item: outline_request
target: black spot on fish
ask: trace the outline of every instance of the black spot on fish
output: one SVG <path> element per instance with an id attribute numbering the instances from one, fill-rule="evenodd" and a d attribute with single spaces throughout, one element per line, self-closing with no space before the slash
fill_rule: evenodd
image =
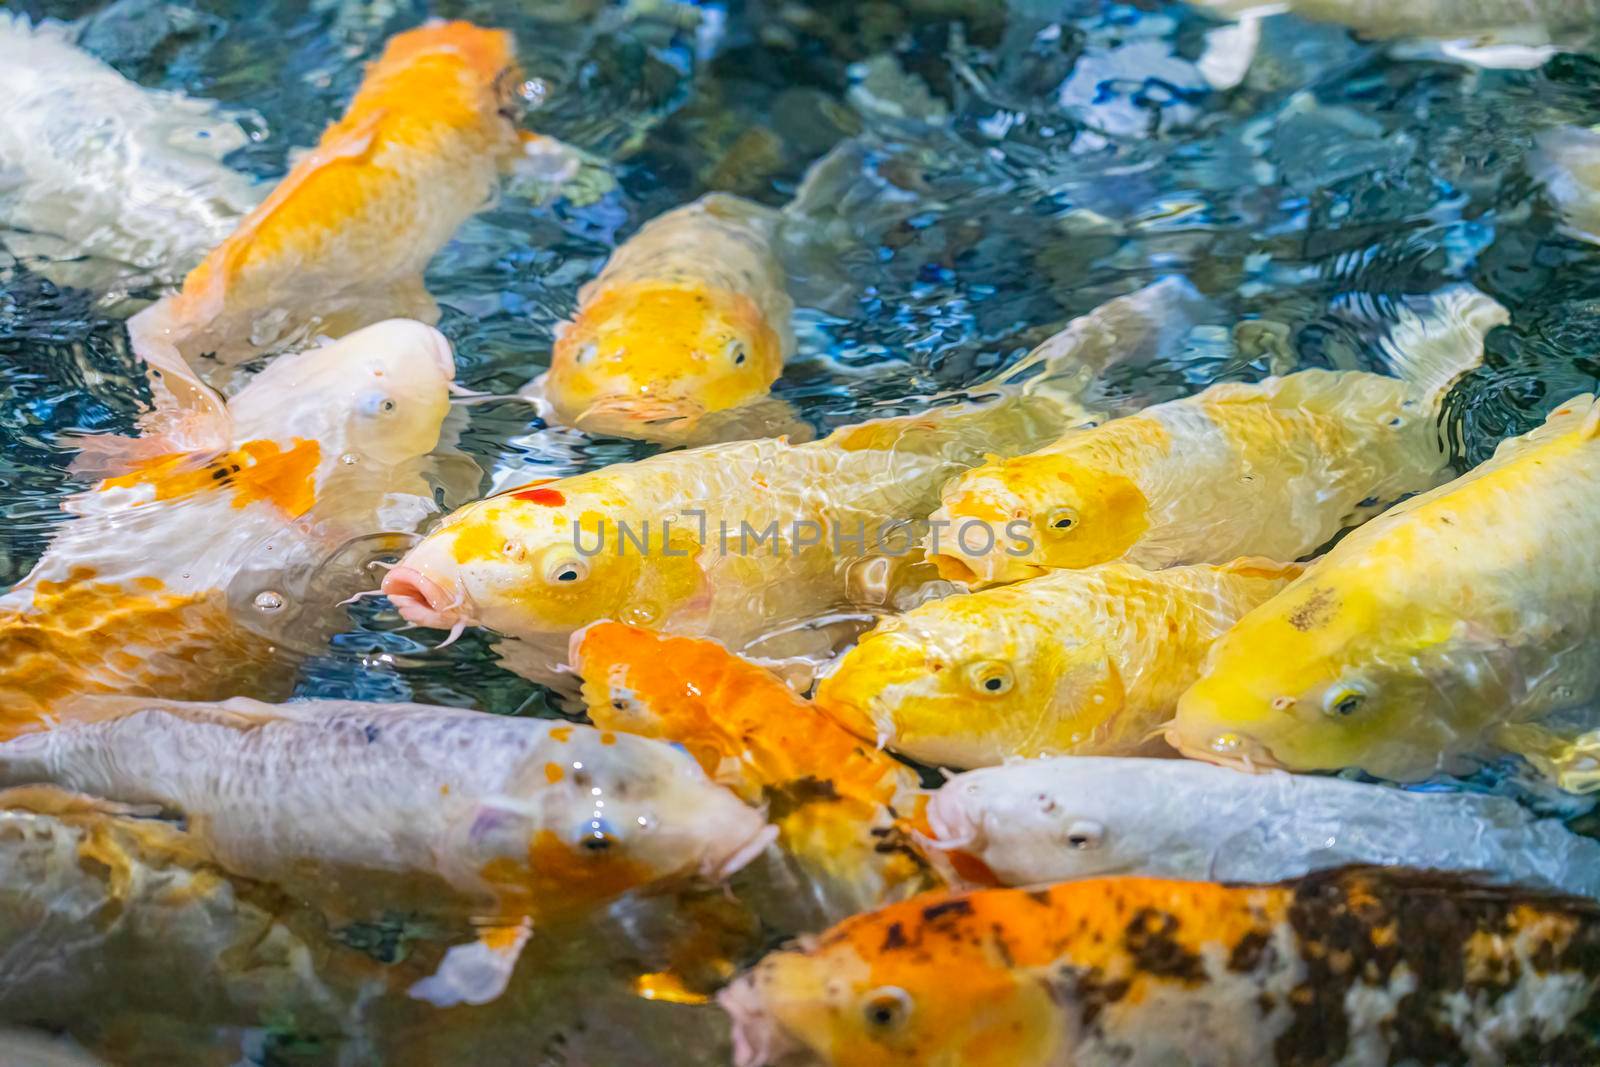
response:
<path id="1" fill-rule="evenodd" d="M 1123 939 L 1124 946 L 1140 969 L 1155 975 L 1175 978 L 1188 982 L 1202 982 L 1207 977 L 1199 956 L 1180 945 L 1174 938 L 1180 924 L 1173 915 L 1150 908 L 1143 908 L 1138 911 L 1125 929 Z"/>
<path id="2" fill-rule="evenodd" d="M 768 805 L 770 820 L 778 822 L 811 804 L 837 801 L 841 798 L 832 782 L 809 776 L 768 787 L 764 792 Z"/>
<path id="3" fill-rule="evenodd" d="M 380 728 L 374 725 L 367 725 L 364 730 L 365 740 L 370 744 L 377 741 L 381 733 Z"/>
<path id="4" fill-rule="evenodd" d="M 973 910 L 971 903 L 963 897 L 933 905 L 924 908 L 921 913 L 924 921 L 932 923 L 946 916 L 959 917 L 970 915 Z"/>
<path id="5" fill-rule="evenodd" d="M 1031 890 L 1026 893 L 1027 898 L 1041 906 L 1048 907 L 1052 906 L 1052 896 L 1048 890 Z"/>
<path id="6" fill-rule="evenodd" d="M 1010 951 L 1002 926 L 997 923 L 992 925 L 991 930 L 993 939 L 992 944 L 1003 965 L 1008 969 L 1014 968 L 1014 959 Z"/>
<path id="7" fill-rule="evenodd" d="M 880 951 L 886 952 L 904 948 L 908 943 L 905 937 L 903 926 L 898 921 L 890 924 L 883 942 L 880 947 Z"/>
<path id="8" fill-rule="evenodd" d="M 1243 936 L 1232 950 L 1227 966 L 1231 972 L 1250 972 L 1256 970 L 1268 950 L 1270 943 L 1268 935 L 1260 931 L 1251 931 Z"/>
<path id="9" fill-rule="evenodd" d="M 1081 1026 L 1085 1031 L 1099 1032 L 1098 1021 L 1105 1008 L 1123 999 L 1132 987 L 1128 980 L 1107 981 L 1102 970 L 1098 967 L 1086 968 L 1064 965 L 1056 972 L 1053 984 L 1060 998 L 1068 1004 L 1077 1006 Z"/>
<path id="10" fill-rule="evenodd" d="M 1289 616 L 1288 622 L 1298 630 L 1305 632 L 1324 624 L 1333 613 L 1337 606 L 1331 589 L 1324 588 L 1313 591 L 1304 603 Z"/>

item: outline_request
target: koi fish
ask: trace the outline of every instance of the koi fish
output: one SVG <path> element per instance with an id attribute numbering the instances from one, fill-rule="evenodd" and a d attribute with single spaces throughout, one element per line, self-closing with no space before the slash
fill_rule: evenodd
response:
<path id="1" fill-rule="evenodd" d="M 1062 378 L 1086 377 L 1115 360 L 1145 357 L 1184 335 L 1204 301 L 1186 282 L 1171 278 L 1109 304 L 1077 321 L 987 388 L 985 398 L 842 428 L 824 439 L 797 445 L 777 438 L 704 446 L 509 490 L 455 512 L 387 574 L 382 590 L 406 619 L 423 626 L 479 625 L 528 642 L 557 642 L 560 657 L 571 634 L 591 622 L 612 619 L 674 633 L 712 637 L 734 648 L 773 629 L 775 621 L 807 618 L 847 603 L 851 574 L 863 558 L 911 553 L 913 523 L 933 509 L 942 483 L 990 454 L 1024 452 L 1090 417 L 1076 400 L 1082 383 L 1061 386 Z M 1038 372 L 1023 386 L 1013 379 Z"/>
<path id="2" fill-rule="evenodd" d="M 1538 819 L 1510 798 L 1463 793 L 1417 792 L 1320 776 L 1249 775 L 1191 760 L 1071 757 L 1021 762 L 969 772 L 951 779 L 927 802 L 928 854 L 978 884 L 1025 885 L 1114 874 L 1237 882 L 1272 882 L 1351 863 L 1473 872 L 1509 883 L 1531 885 L 1592 897 L 1600 896 L 1600 843 L 1569 831 L 1558 819 Z"/>
<path id="3" fill-rule="evenodd" d="M 1343 25 L 1364 37 L 1382 40 L 1408 39 L 1421 43 L 1423 57 L 1435 54 L 1486 68 L 1534 69 L 1555 54 L 1588 44 L 1600 19 L 1600 0 L 1414 0 L 1400 5 L 1379 0 L 1191 0 L 1197 5 L 1251 27 L 1263 16 L 1287 11 L 1306 20 Z"/>
<path id="4" fill-rule="evenodd" d="M 560 420 L 587 432 L 675 443 L 693 442 L 740 415 L 755 420 L 782 405 L 767 394 L 794 349 L 791 303 L 783 269 L 772 251 L 780 213 L 730 194 L 710 194 L 650 221 L 611 256 L 599 276 L 579 290 L 577 314 L 560 331 L 541 390 Z"/>
<path id="5" fill-rule="evenodd" d="M 25 787 L 0 794 L 0 1018 L 70 1031 L 81 1039 L 98 1043 L 99 1030 L 118 1012 L 144 1012 L 239 1026 L 259 1026 L 291 1009 L 303 1031 L 339 1034 L 352 1004 L 340 994 L 375 976 L 375 965 L 363 975 L 354 954 L 311 944 L 293 909 L 274 891 L 230 879 L 212 863 L 189 835 L 162 821 L 134 816 L 121 806 L 44 787 Z M 0 1037 L 0 1050 L 14 1049 Z"/>
<path id="6" fill-rule="evenodd" d="M 1031 454 L 991 462 L 952 480 L 933 519 L 951 523 L 986 522 L 998 531 L 989 554 L 930 553 L 945 578 L 972 583 L 1011 581 L 1058 569 L 1121 561 L 1152 568 L 1189 563 L 1215 563 L 1249 555 L 1291 560 L 1307 555 L 1362 518 L 1371 501 L 1387 502 L 1439 484 L 1448 474 L 1449 452 L 1438 431 L 1442 400 L 1456 380 L 1480 364 L 1487 331 L 1510 320 L 1504 307 L 1464 285 L 1437 294 L 1427 315 L 1403 308 L 1386 350 L 1403 379 L 1355 371 L 1307 370 L 1253 384 L 1219 383 L 1191 397 L 1163 404 L 1062 439 Z M 1015 551 L 998 534 L 999 527 L 1023 521 L 1032 529 L 1032 551 Z"/>
<path id="7" fill-rule="evenodd" d="M 336 337 L 382 319 L 400 316 L 433 323 L 439 310 L 422 283 L 423 268 L 466 219 L 489 203 L 501 177 L 525 151 L 517 126 L 522 109 L 512 35 L 459 21 L 436 22 L 393 36 L 343 114 L 255 210 L 185 278 L 181 291 L 136 315 L 128 327 L 139 353 L 173 352 L 192 363 L 206 357 L 233 364 L 317 333 Z"/>
<path id="8" fill-rule="evenodd" d="M 1600 129 L 1561 127 L 1543 132 L 1536 139 L 1536 150 L 1530 161 L 1530 171 L 1543 184 L 1546 194 L 1561 214 L 1565 232 L 1582 240 L 1600 245 Z"/>
<path id="9" fill-rule="evenodd" d="M 915 809 L 921 784 L 914 771 L 839 727 L 772 673 L 733 654 L 712 641 L 666 635 L 618 623 L 602 621 L 574 635 L 569 662 L 584 677 L 583 694 L 590 718 L 597 726 L 682 744 L 708 773 L 749 803 L 765 806 L 779 831 L 778 841 L 819 884 L 817 889 L 843 896 L 847 913 L 931 886 L 926 867 L 911 848 L 903 822 Z"/>
<path id="10" fill-rule="evenodd" d="M 741 1067 L 768 1065 L 1011 1067 L 1200 1064 L 1278 1065 L 1424 1063 L 1591 1062 L 1600 1050 L 1591 1018 L 1600 1000 L 1600 906 L 1581 899 L 1489 886 L 1434 872 L 1349 868 L 1278 885 L 1236 886 L 1136 878 L 1094 879 L 1034 889 L 997 889 L 919 898 L 847 920 L 819 937 L 771 955 L 720 995 L 734 1025 L 735 1062 Z"/>
<path id="11" fill-rule="evenodd" d="M 1502 747 L 1532 755 L 1540 752 L 1538 720 L 1556 711 L 1584 706 L 1600 695 L 1600 585 L 1600 551 L 1586 530 L 1600 509 L 1600 409 L 1585 395 L 1563 405 L 1532 433 L 1502 442 L 1492 459 L 1443 487 L 1405 502 L 1345 539 L 1283 592 L 1245 617 L 1214 649 L 1200 677 L 1181 699 L 1167 739 L 1189 755 L 1215 762 L 1309 770 L 1359 767 L 1388 779 L 1415 780 Z M 1590 758 L 1574 750 L 1567 788 L 1591 788 L 1600 783 Z"/>
<path id="12" fill-rule="evenodd" d="M 141 87 L 72 43 L 69 27 L 47 21 L 33 27 L 24 16 L 0 13 L 0 238 L 8 250 L 57 283 L 99 288 L 179 278 L 224 237 L 259 198 L 249 178 L 224 165 L 221 158 L 249 141 L 243 127 L 211 102 Z"/>
<path id="13" fill-rule="evenodd" d="M 882 621 L 844 656 L 818 687 L 816 702 L 828 715 L 856 734 L 927 764 L 970 767 L 1041 755 L 1130 754 L 1148 745 L 1153 730 L 1169 720 L 1179 695 L 1196 679 L 1209 649 L 1239 618 L 1283 589 L 1302 568 L 1248 559 L 1221 566 L 1181 567 L 1151 572 L 1127 564 L 1108 564 L 932 601 Z"/>
<path id="14" fill-rule="evenodd" d="M 239 698 L 216 704 L 101 698 L 77 702 L 58 728 L 0 743 L 0 779 L 9 784 L 51 784 L 124 803 L 160 805 L 187 818 L 191 833 L 225 870 L 342 908 L 353 900 L 394 907 L 435 907 L 452 900 L 483 926 L 479 941 L 452 949 L 437 974 L 413 986 L 413 995 L 442 1004 L 490 1000 L 503 989 L 532 924 L 580 915 L 631 890 L 691 874 L 724 880 L 761 852 L 776 834 L 756 812 L 706 778 L 691 758 L 662 743 L 582 726 L 418 705 L 325 701 L 270 705 Z"/>
<path id="15" fill-rule="evenodd" d="M 63 504 L 70 515 L 30 574 L 0 598 L 0 730 L 34 728 L 48 720 L 58 702 L 77 693 L 121 693 L 217 699 L 250 687 L 286 684 L 273 650 L 287 620 L 304 629 L 306 603 L 290 596 L 338 547 L 378 529 L 409 531 L 435 507 L 427 457 L 439 444 L 454 366 L 449 344 L 436 330 L 415 322 L 397 321 L 374 325 L 335 343 L 277 360 L 236 395 L 216 417 L 196 415 L 193 438 L 207 447 L 184 451 L 174 438 L 86 438 L 82 468 L 101 469 L 108 476 Z"/>

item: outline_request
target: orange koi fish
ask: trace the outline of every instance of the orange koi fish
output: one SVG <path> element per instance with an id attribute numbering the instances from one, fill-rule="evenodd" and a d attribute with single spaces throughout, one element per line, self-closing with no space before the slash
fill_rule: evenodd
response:
<path id="1" fill-rule="evenodd" d="M 847 1067 L 1154 1067 L 1181 1064 L 1235 1065 L 1591 1063 L 1600 1053 L 1593 1015 L 1600 1006 L 1600 909 L 1591 901 L 1469 882 L 1443 874 L 1379 868 L 1347 868 L 1276 885 L 1236 886 L 1136 878 L 1113 878 L 919 898 L 847 920 L 819 938 L 769 956 L 720 996 L 734 1023 L 736 1064 Z"/>
<path id="2" fill-rule="evenodd" d="M 102 456 L 123 448 L 122 470 L 66 501 L 67 521 L 31 573 L 0 599 L 0 732 L 36 726 L 70 693 L 129 693 L 214 699 L 232 695 L 248 682 L 272 685 L 267 666 L 278 659 L 269 633 L 276 618 L 292 618 L 288 582 L 312 573 L 334 548 L 379 529 L 408 531 L 435 506 L 426 473 L 447 413 L 454 357 L 438 331 L 413 321 L 374 324 L 336 343 L 277 360 L 236 395 L 206 432 L 222 446 L 200 451 L 173 450 L 165 438 L 87 439 Z"/>
<path id="3" fill-rule="evenodd" d="M 573 636 L 570 662 L 585 679 L 582 692 L 591 720 L 602 727 L 682 744 L 707 772 L 750 803 L 766 805 L 779 831 L 779 842 L 830 889 L 843 894 L 845 906 L 855 911 L 930 885 L 927 869 L 907 843 L 904 820 L 918 806 L 919 779 L 913 770 L 848 733 L 770 672 L 731 653 L 715 641 L 672 636 L 616 622 L 600 622 Z"/>

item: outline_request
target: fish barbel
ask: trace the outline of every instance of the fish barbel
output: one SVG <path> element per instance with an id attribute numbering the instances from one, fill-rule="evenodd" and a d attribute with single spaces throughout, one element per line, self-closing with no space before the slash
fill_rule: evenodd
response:
<path id="1" fill-rule="evenodd" d="M 1227 565 L 1180 567 L 1154 572 L 1126 564 L 1108 564 L 936 600 L 878 622 L 821 682 L 815 699 L 827 714 L 859 736 L 928 764 L 970 767 L 1041 755 L 1129 754 L 1147 746 L 1153 729 L 1170 719 L 1178 697 L 1197 676 L 1213 643 L 1246 613 L 1284 588 L 1302 568 L 1247 558 Z"/>
<path id="2" fill-rule="evenodd" d="M 512 35 L 460 21 L 436 21 L 392 37 L 343 114 L 254 211 L 185 278 L 181 291 L 144 310 L 129 323 L 136 350 L 154 363 L 168 357 L 236 363 L 317 333 L 336 337 L 378 320 L 401 316 L 432 323 L 439 313 L 421 278 L 426 265 L 466 219 L 489 203 L 503 173 L 523 154 L 524 140 L 516 125 L 523 109 Z"/>
<path id="3" fill-rule="evenodd" d="M 926 867 L 910 846 L 905 820 L 915 812 L 921 785 L 915 771 L 844 730 L 773 674 L 709 640 L 670 636 L 614 622 L 601 622 L 587 628 L 573 637 L 570 663 L 584 677 L 583 695 L 591 720 L 599 727 L 652 737 L 684 746 L 708 773 L 750 803 L 765 806 L 779 831 L 778 840 L 829 895 L 840 895 L 851 912 L 932 886 Z"/>
<path id="4" fill-rule="evenodd" d="M 1167 1067 L 1180 1064 L 1379 1067 L 1391 1063 L 1582 1063 L 1600 1056 L 1600 1041 L 1590 1023 L 1600 997 L 1600 908 L 1591 901 L 1479 884 L 1437 872 L 1347 868 L 1277 885 L 1241 886 L 1134 878 L 1092 879 L 1033 889 L 990 889 L 955 895 L 927 895 L 845 921 L 822 935 L 768 956 L 719 997 L 733 1021 L 738 1067 L 928 1067 Z"/>
<path id="5" fill-rule="evenodd" d="M 1453 870 L 1593 897 L 1600 896 L 1600 843 L 1569 830 L 1557 819 L 1538 819 L 1511 798 L 1475 794 L 1410 791 L 1330 777 L 1286 774 L 1250 775 L 1192 760 L 1100 757 L 1068 757 L 1020 762 L 965 773 L 950 780 L 927 802 L 930 853 L 978 884 L 1025 885 L 1114 874 L 1240 882 L 1272 882 L 1351 863 Z"/>
<path id="6" fill-rule="evenodd" d="M 454 512 L 387 575 L 382 588 L 406 619 L 425 626 L 480 625 L 520 639 L 565 642 L 573 631 L 607 618 L 720 641 L 734 648 L 787 620 L 804 619 L 845 604 L 852 565 L 872 553 L 908 555 L 916 537 L 911 527 L 933 508 L 941 483 L 993 453 L 1014 454 L 1048 441 L 1089 416 L 1068 391 L 1043 386 L 1066 374 L 1086 376 L 1110 363 L 1149 354 L 1186 334 L 1203 299 L 1186 283 L 1172 278 L 1116 300 L 1071 324 L 1024 362 L 1022 371 L 1044 370 L 1038 380 L 1015 386 L 1009 372 L 982 399 L 842 428 L 824 439 L 797 445 L 777 438 L 694 448 L 513 489 Z"/>
<path id="7" fill-rule="evenodd" d="M 83 438 L 80 468 L 99 469 L 108 476 L 63 504 L 71 514 L 30 574 L 0 598 L 0 722 L 5 730 L 38 726 L 69 693 L 117 692 L 210 699 L 231 696 L 252 681 L 271 686 L 272 643 L 261 636 L 278 612 L 288 617 L 290 586 L 311 573 L 338 547 L 379 530 L 407 532 L 436 507 L 428 474 L 448 410 L 454 358 L 442 334 L 420 323 L 399 321 L 374 325 L 334 343 L 275 361 L 229 402 L 188 427 L 207 447 L 190 450 L 171 437 Z M 257 582 L 264 598 L 243 606 L 231 603 L 237 584 Z"/>
<path id="8" fill-rule="evenodd" d="M 1161 404 L 1062 439 L 1031 454 L 992 461 L 950 482 L 932 519 L 954 524 L 986 523 L 994 530 L 987 554 L 932 548 L 930 557 L 948 579 L 977 583 L 1019 580 L 1051 570 L 1120 561 L 1151 567 L 1216 562 L 1249 555 L 1286 560 L 1302 558 L 1363 517 L 1363 509 L 1437 484 L 1448 475 L 1449 452 L 1438 427 L 1442 401 L 1455 380 L 1482 363 L 1484 335 L 1510 317 L 1497 302 L 1463 285 L 1436 294 L 1426 314 L 1404 308 L 1388 339 L 1387 352 L 1404 379 L 1356 371 L 1307 370 L 1254 384 L 1220 383 L 1188 398 Z M 1023 522 L 1031 532 L 1023 552 L 1001 530 Z"/>
<path id="9" fill-rule="evenodd" d="M 1183 696 L 1167 739 L 1196 758 L 1260 767 L 1303 769 L 1362 768 L 1382 778 L 1416 780 L 1493 751 L 1505 725 L 1520 726 L 1600 697 L 1600 549 L 1587 530 L 1600 511 L 1600 409 L 1585 395 L 1564 404 L 1533 432 L 1501 443 L 1492 459 L 1445 486 L 1405 502 L 1347 537 L 1282 593 L 1246 616 L 1214 649 L 1202 675 Z"/>
<path id="10" fill-rule="evenodd" d="M 718 192 L 652 219 L 612 254 L 599 276 L 580 289 L 574 320 L 561 327 L 541 391 L 562 421 L 591 433 L 690 444 L 709 430 L 709 421 L 726 421 L 734 412 L 766 399 L 795 345 L 784 271 L 771 248 L 780 213 L 738 197 Z"/>

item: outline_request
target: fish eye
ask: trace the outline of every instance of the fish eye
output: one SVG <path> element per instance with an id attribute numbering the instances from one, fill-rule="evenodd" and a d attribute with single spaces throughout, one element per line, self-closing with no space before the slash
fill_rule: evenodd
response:
<path id="1" fill-rule="evenodd" d="M 583 560 L 569 556 L 562 556 L 552 561 L 546 568 L 544 577 L 547 582 L 553 584 L 574 584 L 586 578 L 590 572 L 588 566 Z"/>
<path id="2" fill-rule="evenodd" d="M 1013 688 L 1014 678 L 1009 665 L 999 661 L 987 660 L 973 664 L 967 671 L 967 680 L 972 689 L 981 695 L 999 696 L 1008 692 Z"/>
<path id="3" fill-rule="evenodd" d="M 605 819 L 595 819 L 581 825 L 578 844 L 587 853 L 603 853 L 608 851 L 619 843 L 610 824 Z"/>
<path id="4" fill-rule="evenodd" d="M 746 361 L 747 355 L 745 347 L 741 341 L 736 339 L 729 342 L 725 349 L 725 354 L 735 366 L 743 365 Z"/>
<path id="5" fill-rule="evenodd" d="M 872 990 L 867 994 L 863 1007 L 863 1015 L 869 1029 L 881 1033 L 891 1033 L 901 1028 L 909 1016 L 912 1007 L 910 995 L 899 987 L 885 986 Z"/>
<path id="6" fill-rule="evenodd" d="M 389 415 L 397 409 L 397 402 L 385 393 L 380 391 L 370 391 L 361 396 L 356 405 L 358 413 L 366 417 L 379 417 Z"/>
<path id="7" fill-rule="evenodd" d="M 598 353 L 598 343 L 589 341 L 578 346 L 574 354 L 574 362 L 578 364 L 585 364 L 591 361 Z"/>
<path id="8" fill-rule="evenodd" d="M 1067 829 L 1063 839 L 1068 847 L 1076 851 L 1085 851 L 1099 848 L 1104 842 L 1104 827 L 1095 821 L 1080 820 L 1072 823 Z"/>
<path id="9" fill-rule="evenodd" d="M 1045 516 L 1045 529 L 1047 533 L 1057 536 L 1065 535 L 1079 524 L 1079 516 L 1075 509 L 1068 507 L 1058 507 L 1050 510 Z"/>
<path id="10" fill-rule="evenodd" d="M 1346 717 L 1352 715 L 1362 707 L 1367 698 L 1366 692 L 1357 685 L 1342 685 L 1329 690 L 1323 699 L 1323 711 L 1331 717 Z"/>

